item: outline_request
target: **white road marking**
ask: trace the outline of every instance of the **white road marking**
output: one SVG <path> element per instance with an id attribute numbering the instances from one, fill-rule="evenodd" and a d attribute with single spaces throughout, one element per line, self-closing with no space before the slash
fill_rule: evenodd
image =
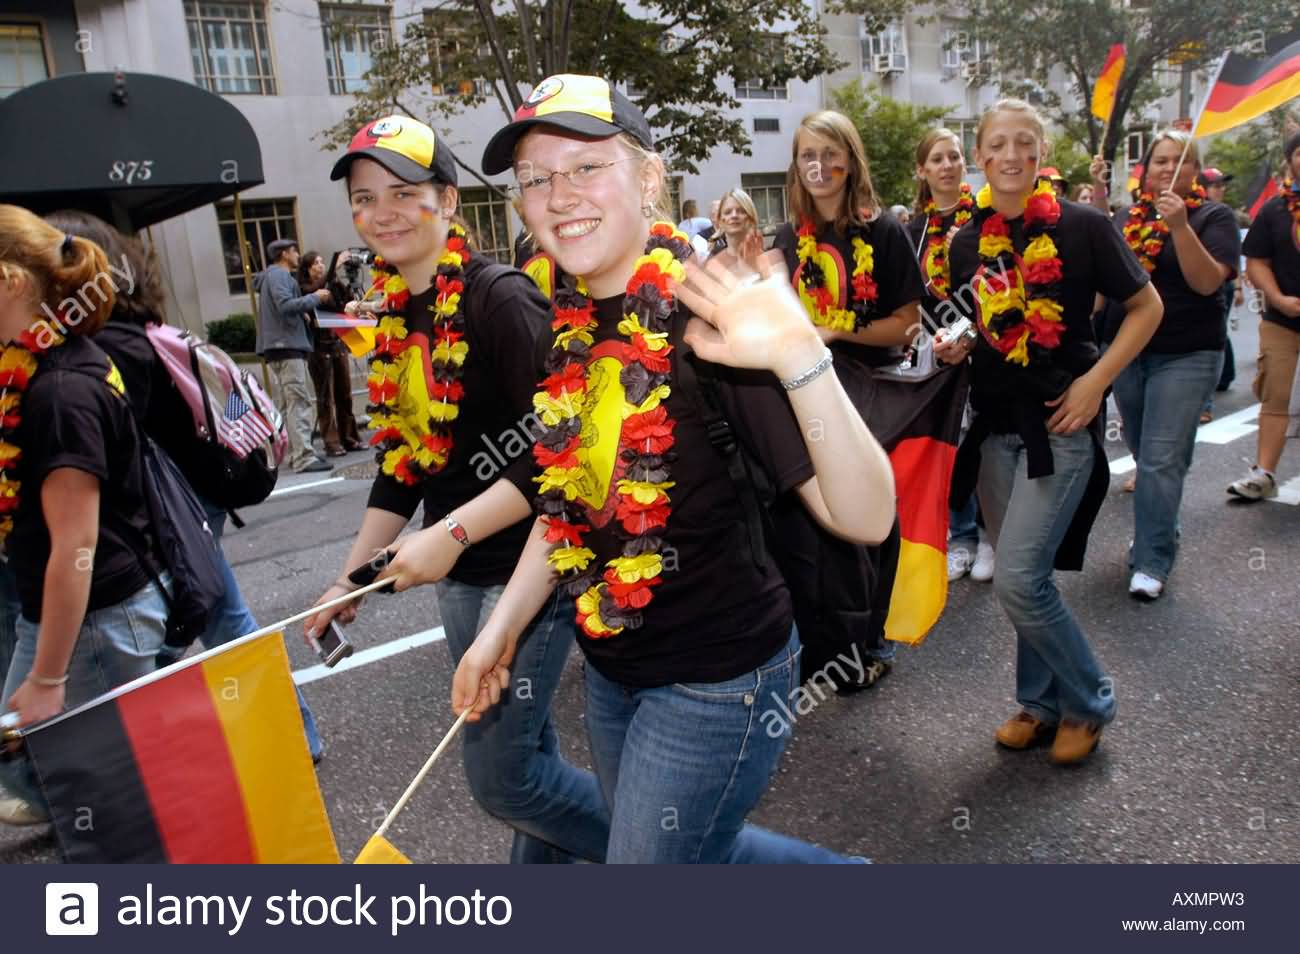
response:
<path id="1" fill-rule="evenodd" d="M 1256 432 L 1260 405 L 1256 404 L 1197 428 L 1196 442 L 1220 445 L 1224 445 Z M 1136 465 L 1132 455 L 1125 455 L 1109 462 L 1110 473 L 1115 476 L 1126 474 L 1134 470 Z"/>
<path id="2" fill-rule="evenodd" d="M 333 676 L 445 639 L 445 629 L 440 626 L 355 652 L 332 668 L 319 664 L 293 673 L 294 682 L 299 686 Z"/>
<path id="3" fill-rule="evenodd" d="M 1278 496 L 1273 498 L 1268 498 L 1271 502 L 1287 504 L 1294 506 L 1300 505 L 1300 476 L 1296 476 L 1278 487 Z"/>
<path id="4" fill-rule="evenodd" d="M 327 485 L 342 481 L 346 478 L 340 477 L 333 477 L 325 479 L 287 486 L 272 491 L 269 497 L 273 497 Z"/>

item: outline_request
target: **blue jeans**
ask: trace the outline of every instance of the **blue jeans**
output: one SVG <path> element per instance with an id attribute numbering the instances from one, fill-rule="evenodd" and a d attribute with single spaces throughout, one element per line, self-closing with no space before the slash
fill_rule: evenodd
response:
<path id="1" fill-rule="evenodd" d="M 120 685 L 155 671 L 157 658 L 165 637 L 168 605 L 157 584 L 151 582 L 121 603 L 88 612 L 83 620 L 67 671 L 68 680 L 65 686 L 65 708 L 70 708 L 90 700 Z M 20 615 L 17 621 L 17 645 L 4 684 L 3 699 L 7 702 L 32 670 L 36 655 L 39 625 Z M 13 761 L 0 763 L 0 781 L 5 789 L 38 808 L 46 806 L 29 759 L 21 758 Z M 170 587 L 170 579 L 164 574 L 163 583 Z"/>
<path id="2" fill-rule="evenodd" d="M 16 630 L 16 621 L 21 611 L 19 597 L 14 576 L 8 564 L 4 559 L 0 559 L 0 682 L 8 671 L 17 639 Z M 0 709 L 6 700 L 0 699 Z"/>
<path id="3" fill-rule="evenodd" d="M 594 775 L 567 763 L 559 752 L 558 737 L 550 716 L 550 703 L 575 640 L 573 600 L 554 595 L 524 632 L 511 668 L 511 689 L 480 721 L 464 726 L 464 766 L 470 790 L 483 809 L 516 829 L 511 858 L 513 863 L 560 863 L 578 860 L 604 862 L 609 830 L 609 813 Z M 505 586 L 474 586 L 445 578 L 434 586 L 452 660 L 458 665 L 500 598 Z"/>
<path id="4" fill-rule="evenodd" d="M 219 551 L 219 563 L 225 586 L 222 600 L 214 609 L 207 628 L 198 639 L 205 649 L 211 649 L 253 632 L 260 628 L 245 603 L 232 569 L 220 546 L 226 519 L 226 512 L 200 497 Z M 314 717 L 299 687 L 294 687 L 311 757 L 316 760 L 323 754 L 324 746 Z M 164 666 L 181 658 L 185 653 L 166 646 L 159 660 L 159 667 Z"/>
<path id="5" fill-rule="evenodd" d="M 603 677 L 590 663 L 586 667 L 587 719 L 592 755 L 612 817 L 607 861 L 611 863 L 839 863 L 847 860 L 829 851 L 744 823 L 768 785 L 793 729 L 777 704 L 787 705 L 798 684 L 799 641 L 793 634 L 788 644 L 764 665 L 735 679 L 713 684 L 676 684 L 647 689 L 627 687 Z"/>
<path id="6" fill-rule="evenodd" d="M 964 506 L 959 510 L 950 510 L 950 525 L 949 548 L 964 547 L 973 553 L 978 543 L 979 535 L 977 522 L 978 504 L 976 495 L 972 494 Z"/>
<path id="7" fill-rule="evenodd" d="M 1135 535 L 1131 560 L 1132 568 L 1165 582 L 1176 560 L 1178 517 L 1185 479 L 1192 462 L 1200 413 L 1217 383 L 1223 352 L 1206 350 L 1182 354 L 1141 354 L 1114 381 L 1114 395 L 1123 419 L 1125 440 L 1137 464 L 1134 510 Z"/>
<path id="8" fill-rule="evenodd" d="M 1112 681 L 1104 675 L 1078 622 L 1064 602 L 1054 580 L 1054 558 L 1086 490 L 1094 459 L 1094 443 L 1086 430 L 1068 436 L 1048 435 L 1054 462 L 1053 475 L 1028 479 L 1024 443 L 1016 434 L 991 434 L 983 442 L 978 491 L 988 533 L 998 555 L 993 583 L 996 595 L 1017 633 L 1017 699 L 1024 709 L 1046 723 L 1054 724 L 1064 717 L 1101 724 L 1113 720 L 1116 705 Z"/>

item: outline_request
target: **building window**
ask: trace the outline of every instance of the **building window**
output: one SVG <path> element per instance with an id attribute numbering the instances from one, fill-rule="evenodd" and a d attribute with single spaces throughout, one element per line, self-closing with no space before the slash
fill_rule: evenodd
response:
<path id="1" fill-rule="evenodd" d="M 955 133 L 959 138 L 965 162 L 968 170 L 975 170 L 975 143 L 978 120 L 970 119 L 950 119 L 945 119 L 943 125 Z"/>
<path id="2" fill-rule="evenodd" d="M 464 188 L 460 192 L 460 213 L 469 225 L 475 248 L 481 253 L 502 263 L 511 264 L 513 260 L 513 240 L 509 216 L 509 201 L 496 191 L 483 187 Z"/>
<path id="3" fill-rule="evenodd" d="M 6 97 L 17 90 L 49 78 L 49 74 L 41 27 L 36 24 L 0 23 L 0 98 Z"/>
<path id="4" fill-rule="evenodd" d="M 432 94 L 436 96 L 467 95 L 486 92 L 484 81 L 476 75 L 481 71 L 475 67 L 490 57 L 490 47 L 475 44 L 473 34 L 463 26 L 463 20 L 454 19 L 446 11 L 429 10 L 424 13 L 429 36 L 430 74 L 433 78 Z"/>
<path id="5" fill-rule="evenodd" d="M 741 174 L 741 186 L 749 194 L 755 205 L 759 218 L 759 225 L 762 230 L 769 233 L 783 225 L 787 221 L 786 188 L 786 174 L 782 172 L 766 173 Z"/>
<path id="6" fill-rule="evenodd" d="M 953 28 L 944 28 L 941 48 L 941 68 L 947 71 L 955 71 L 964 67 L 974 67 L 991 59 L 993 51 L 993 41 L 972 35 L 969 31 Z"/>
<path id="7" fill-rule="evenodd" d="M 185 10 L 195 82 L 214 93 L 229 94 L 245 93 L 275 95 L 276 87 L 271 57 L 264 4 L 255 0 L 216 3 L 187 0 Z"/>
<path id="8" fill-rule="evenodd" d="M 778 118 L 763 118 L 755 117 L 753 121 L 753 125 L 755 133 L 780 133 L 780 124 Z"/>
<path id="9" fill-rule="evenodd" d="M 321 4 L 320 11 L 330 93 L 337 95 L 363 91 L 368 86 L 364 76 L 372 66 L 375 54 L 387 47 L 391 35 L 389 6 L 337 5 Z"/>
<path id="10" fill-rule="evenodd" d="M 672 215 L 671 216 L 673 222 L 681 222 L 683 218 L 682 211 L 684 180 L 683 176 L 673 176 L 668 178 L 669 200 Z"/>
<path id="11" fill-rule="evenodd" d="M 296 200 L 291 198 L 242 201 L 241 203 L 245 240 L 248 246 L 250 265 L 255 274 L 266 267 L 264 256 L 266 246 L 273 240 L 285 238 L 297 241 Z M 233 203 L 228 201 L 216 205 L 219 228 L 229 292 L 233 295 L 244 293 L 243 269 L 237 234 Z"/>
<path id="12" fill-rule="evenodd" d="M 1136 130 L 1128 133 L 1126 139 L 1126 157 L 1130 166 L 1139 163 L 1143 160 L 1147 146 L 1149 131 L 1145 130 Z"/>
<path id="13" fill-rule="evenodd" d="M 861 40 L 863 61 L 867 69 L 871 69 L 871 65 L 877 56 L 886 56 L 896 54 L 906 55 L 907 50 L 903 25 L 897 22 L 892 22 L 884 29 L 876 33 L 865 33 L 865 29 Z"/>
<path id="14" fill-rule="evenodd" d="M 736 94 L 738 99 L 777 99 L 784 100 L 788 98 L 788 86 L 784 83 L 768 85 L 762 78 L 736 79 Z M 761 61 L 774 63 L 784 58 L 784 39 L 778 35 L 770 35 L 760 39 L 760 49 L 759 54 Z"/>

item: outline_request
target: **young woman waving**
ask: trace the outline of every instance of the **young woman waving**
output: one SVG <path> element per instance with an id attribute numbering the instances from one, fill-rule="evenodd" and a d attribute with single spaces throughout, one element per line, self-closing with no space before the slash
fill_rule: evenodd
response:
<path id="1" fill-rule="evenodd" d="M 452 707 L 480 717 L 508 691 L 522 627 L 558 588 L 579 620 L 579 643 L 587 658 L 587 721 L 594 762 L 612 815 L 607 861 L 621 862 L 839 861 L 839 855 L 743 824 L 768 784 L 791 731 L 780 712 L 796 685 L 798 648 L 788 590 L 765 549 L 751 541 L 737 488 L 702 421 L 699 378 L 712 375 L 732 426 L 777 487 L 797 494 L 821 522 L 852 540 L 875 542 L 887 535 L 894 520 L 892 476 L 887 459 L 831 373 L 830 356 L 780 274 L 741 287 L 726 269 L 696 270 L 684 285 L 690 242 L 661 215 L 666 176 L 643 114 L 604 80 L 592 76 L 562 75 L 547 78 L 489 144 L 482 166 L 489 175 L 514 167 L 527 227 L 567 276 L 555 296 L 553 334 L 544 351 L 535 405 L 546 427 L 536 447 L 539 518 L 506 592 L 456 673 Z M 804 438 L 814 420 L 826 429 L 824 441 Z"/>

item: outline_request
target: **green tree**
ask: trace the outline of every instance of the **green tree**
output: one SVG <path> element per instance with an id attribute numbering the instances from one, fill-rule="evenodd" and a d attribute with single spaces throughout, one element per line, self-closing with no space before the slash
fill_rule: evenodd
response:
<path id="1" fill-rule="evenodd" d="M 938 124 L 947 111 L 945 107 L 919 107 L 887 97 L 877 89 L 855 82 L 835 90 L 832 95 L 834 108 L 851 119 L 862 137 L 867 154 L 874 187 L 883 205 L 903 204 L 911 208 L 916 192 L 915 169 L 915 149 L 927 131 Z"/>
<path id="2" fill-rule="evenodd" d="M 323 149 L 337 148 L 365 121 L 388 112 L 403 112 L 438 125 L 438 119 L 493 99 L 500 105 L 504 118 L 511 117 L 531 88 L 548 75 L 560 72 L 591 73 L 627 85 L 654 129 L 658 147 L 675 169 L 691 172 L 719 146 L 748 156 L 750 141 L 742 119 L 732 113 L 739 105 L 733 80 L 773 87 L 795 79 L 808 80 L 842 66 L 825 42 L 826 33 L 811 6 L 799 0 L 647 0 L 634 13 L 614 0 L 517 0 L 511 5 L 487 0 L 449 0 L 406 26 L 400 39 L 375 50 L 365 92 L 359 92 L 344 119 L 323 132 Z M 462 161 L 462 167 L 479 178 L 477 170 Z"/>
<path id="3" fill-rule="evenodd" d="M 1149 0 L 1141 4 L 1094 0 L 965 0 L 966 11 L 958 20 L 971 37 L 992 43 L 982 67 L 989 82 L 996 78 L 1004 92 L 1026 97 L 1040 106 L 1072 138 L 1112 163 L 1130 116 L 1140 114 L 1144 106 L 1172 90 L 1157 82 L 1157 70 L 1172 60 L 1188 71 L 1209 67 L 1224 51 L 1255 38 L 1292 29 L 1293 10 L 1273 0 Z M 1089 111 L 1095 81 L 1112 44 L 1124 42 L 1127 54 L 1110 121 L 1105 128 Z M 1053 91 L 1063 73 L 1069 95 L 1063 96 Z M 1164 74 L 1170 83 L 1178 83 L 1177 75 Z"/>

